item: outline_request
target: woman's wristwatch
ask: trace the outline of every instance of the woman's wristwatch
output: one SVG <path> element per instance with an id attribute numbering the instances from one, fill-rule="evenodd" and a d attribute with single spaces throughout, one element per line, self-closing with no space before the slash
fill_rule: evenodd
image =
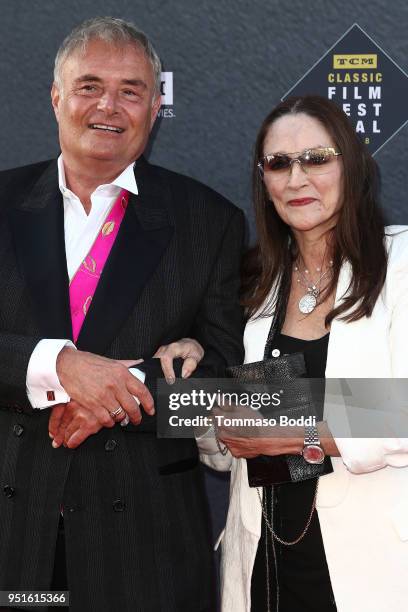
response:
<path id="1" fill-rule="evenodd" d="M 314 424 L 311 426 L 305 426 L 305 431 L 304 444 L 302 452 L 302 455 L 305 461 L 310 464 L 323 464 L 325 457 L 325 453 L 320 443 L 320 440 L 317 428 Z"/>

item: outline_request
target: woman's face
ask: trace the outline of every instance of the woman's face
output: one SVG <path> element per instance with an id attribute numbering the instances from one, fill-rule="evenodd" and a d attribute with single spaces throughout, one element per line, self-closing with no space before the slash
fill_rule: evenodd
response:
<path id="1" fill-rule="evenodd" d="M 265 186 L 280 218 L 295 231 L 307 231 L 318 229 L 323 233 L 335 226 L 342 203 L 342 166 L 341 157 L 336 157 L 324 168 L 325 174 L 313 175 L 304 171 L 299 162 L 291 163 L 291 170 L 287 175 L 275 174 L 271 171 L 266 170 L 264 176 Z M 291 158 L 299 156 L 305 149 L 320 147 L 336 147 L 328 132 L 318 120 L 303 113 L 291 115 L 286 115 L 276 120 L 270 127 L 265 138 L 263 151 L 264 155 L 276 153 L 289 153 Z"/>

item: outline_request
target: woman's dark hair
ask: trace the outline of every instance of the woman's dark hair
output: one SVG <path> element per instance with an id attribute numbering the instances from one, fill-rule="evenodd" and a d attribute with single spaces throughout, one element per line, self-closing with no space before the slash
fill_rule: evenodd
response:
<path id="1" fill-rule="evenodd" d="M 341 265 L 347 260 L 351 266 L 352 276 L 347 297 L 326 316 L 326 327 L 336 317 L 342 315 L 342 319 L 348 322 L 355 321 L 365 316 L 370 316 L 385 281 L 387 264 L 387 256 L 384 243 L 384 222 L 379 203 L 380 178 L 377 165 L 366 147 L 360 140 L 345 114 L 336 104 L 320 96 L 291 97 L 279 104 L 265 119 L 257 136 L 253 166 L 253 197 L 258 238 L 258 243 L 246 254 L 243 264 L 242 302 L 247 308 L 248 316 L 267 316 L 275 302 L 277 296 L 270 296 L 271 286 L 285 278 L 281 290 L 290 292 L 290 272 L 293 261 L 297 255 L 289 226 L 282 221 L 277 213 L 258 170 L 257 164 L 264 155 L 263 146 L 269 128 L 279 118 L 286 115 L 302 113 L 314 118 L 320 122 L 331 136 L 336 147 L 342 154 L 341 159 L 343 166 L 343 201 L 338 220 L 330 238 L 331 257 L 333 261 L 333 278 L 323 295 L 327 295 L 336 290 Z"/>

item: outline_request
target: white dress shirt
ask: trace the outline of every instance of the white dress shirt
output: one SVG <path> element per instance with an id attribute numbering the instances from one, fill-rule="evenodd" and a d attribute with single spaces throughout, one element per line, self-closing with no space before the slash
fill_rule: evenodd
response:
<path id="1" fill-rule="evenodd" d="M 130 164 L 120 175 L 109 184 L 99 185 L 91 195 L 91 209 L 88 216 L 79 198 L 66 186 L 64 166 L 61 154 L 58 159 L 58 174 L 59 188 L 63 196 L 65 249 L 69 280 L 71 281 L 74 275 L 91 248 L 106 218 L 122 188 L 137 196 L 138 190 L 133 170 L 134 163 Z M 70 340 L 64 339 L 42 339 L 35 348 L 31 356 L 28 366 L 26 380 L 28 398 L 33 408 L 47 408 L 55 404 L 68 402 L 70 398 L 61 385 L 56 372 L 56 362 L 59 352 L 67 345 L 74 346 Z M 48 400 L 46 391 L 54 391 L 54 400 Z M 144 379 L 144 374 L 138 369 L 138 378 Z"/>

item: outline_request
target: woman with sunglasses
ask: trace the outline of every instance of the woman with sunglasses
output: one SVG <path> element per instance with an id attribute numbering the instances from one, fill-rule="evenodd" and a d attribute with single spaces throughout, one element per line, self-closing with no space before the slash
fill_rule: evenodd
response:
<path id="1" fill-rule="evenodd" d="M 300 352 L 304 357 L 308 378 L 408 378 L 408 227 L 402 226 L 384 227 L 378 201 L 379 181 L 376 164 L 354 130 L 345 114 L 333 103 L 318 96 L 290 98 L 277 106 L 264 120 L 256 142 L 253 175 L 253 194 L 259 243 L 245 256 L 242 299 L 249 315 L 244 338 L 246 363 L 262 361 L 266 344 L 268 359 Z M 219 428 L 217 435 L 228 451 L 208 438 L 200 440 L 204 462 L 217 469 L 232 469 L 230 505 L 222 545 L 222 612 L 333 612 L 399 612 L 407 607 L 408 533 L 408 431 L 393 432 L 391 426 L 386 438 L 333 437 L 327 424 L 322 421 L 315 427 L 287 429 L 282 438 L 255 438 L 235 437 L 225 428 Z M 258 456 L 301 455 L 306 463 L 317 464 L 330 457 L 334 471 L 317 479 L 260 488 L 248 486 L 247 460 Z M 171 347 L 161 349 L 166 369 L 175 353 Z M 196 350 L 192 341 L 184 345 L 184 354 Z"/>

